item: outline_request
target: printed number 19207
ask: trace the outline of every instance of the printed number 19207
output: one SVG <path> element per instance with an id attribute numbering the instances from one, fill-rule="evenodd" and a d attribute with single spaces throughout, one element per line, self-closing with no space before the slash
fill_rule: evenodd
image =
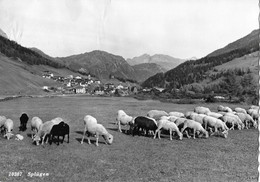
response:
<path id="1" fill-rule="evenodd" d="M 9 172 L 9 176 L 13 176 L 17 177 L 22 176 L 22 172 Z"/>

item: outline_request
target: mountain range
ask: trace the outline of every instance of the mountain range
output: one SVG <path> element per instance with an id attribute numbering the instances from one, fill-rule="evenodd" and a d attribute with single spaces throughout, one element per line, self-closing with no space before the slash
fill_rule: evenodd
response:
<path id="1" fill-rule="evenodd" d="M 58 57 L 54 58 L 46 54 L 42 51 L 36 48 L 29 49 L 22 46 L 13 41 L 9 40 L 4 32 L 0 29 L 0 71 L 1 69 L 0 85 L 6 85 L 0 88 L 0 95 L 5 94 L 30 93 L 35 94 L 42 91 L 41 87 L 45 85 L 49 86 L 53 86 L 58 83 L 41 78 L 43 72 L 47 70 L 59 75 L 64 76 L 70 74 L 91 74 L 101 79 L 108 80 L 111 76 L 126 80 L 136 80 L 145 87 L 149 87 L 158 86 L 163 87 L 167 85 L 171 87 L 179 88 L 184 85 L 188 84 L 204 82 L 209 74 L 220 72 L 225 69 L 232 69 L 235 67 L 243 68 L 248 68 L 254 72 L 257 72 L 257 57 L 259 54 L 258 35 L 260 30 L 255 30 L 248 35 L 238 40 L 233 42 L 222 48 L 215 51 L 200 59 L 193 58 L 186 61 L 182 59 L 175 58 L 165 55 L 157 54 L 152 56 L 145 54 L 141 56 L 126 60 L 121 56 L 97 50 L 67 57 Z"/>
<path id="2" fill-rule="evenodd" d="M 181 63 L 185 61 L 184 59 L 175 58 L 167 55 L 160 54 L 156 54 L 152 56 L 151 56 L 147 54 L 144 54 L 138 57 L 135 57 L 131 59 L 127 59 L 126 61 L 131 65 L 137 65 L 147 63 L 154 63 L 160 66 L 162 71 L 163 72 L 167 71 L 171 69 L 172 69 L 177 66 Z"/>

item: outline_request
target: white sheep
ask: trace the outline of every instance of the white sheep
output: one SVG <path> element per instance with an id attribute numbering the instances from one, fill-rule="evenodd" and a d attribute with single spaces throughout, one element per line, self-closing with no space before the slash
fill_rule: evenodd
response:
<path id="1" fill-rule="evenodd" d="M 217 108 L 218 111 L 220 112 L 224 111 L 224 109 L 225 107 L 221 105 L 220 104 Z"/>
<path id="2" fill-rule="evenodd" d="M 98 146 L 98 142 L 99 136 L 100 135 L 105 139 L 105 143 L 112 144 L 113 140 L 113 135 L 109 134 L 105 128 L 102 124 L 98 124 L 96 118 L 93 117 L 89 115 L 86 115 L 84 118 L 84 123 L 85 127 L 83 135 L 81 142 L 83 145 L 84 137 L 87 131 L 88 137 L 87 136 L 88 142 L 88 144 L 91 144 L 89 137 L 92 133 L 93 136 L 94 134 L 96 138 L 96 146 Z"/>
<path id="3" fill-rule="evenodd" d="M 161 110 L 150 110 L 149 112 L 148 110 L 147 116 L 151 118 L 158 119 L 162 116 L 168 116 L 170 115 L 166 112 Z"/>
<path id="4" fill-rule="evenodd" d="M 227 106 L 225 106 L 219 105 L 217 108 L 218 111 L 229 112 L 233 112 L 232 109 Z"/>
<path id="5" fill-rule="evenodd" d="M 233 110 L 238 113 L 242 113 L 247 114 L 246 110 L 243 108 L 238 107 Z"/>
<path id="6" fill-rule="evenodd" d="M 122 132 L 121 127 L 121 125 L 131 125 L 132 121 L 133 121 L 133 117 L 128 115 L 122 110 L 118 110 L 117 115 L 116 122 L 117 120 L 118 128 L 119 132 Z"/>
<path id="7" fill-rule="evenodd" d="M 155 132 L 154 139 L 155 139 L 158 132 L 158 136 L 159 140 L 160 138 L 161 129 L 168 130 L 170 133 L 170 140 L 172 140 L 172 136 L 174 131 L 178 134 L 180 140 L 182 140 L 183 136 L 183 135 L 179 130 L 177 126 L 174 122 L 170 122 L 170 121 L 164 118 L 162 120 L 161 118 L 158 122 L 158 127 Z"/>
<path id="8" fill-rule="evenodd" d="M 205 125 L 205 129 L 207 130 L 207 127 L 213 127 L 215 129 L 214 132 L 218 132 L 219 127 L 220 128 L 226 139 L 226 136 L 227 138 L 229 128 L 226 125 L 226 124 L 219 119 L 209 116 L 207 116 L 203 118 L 203 121 Z"/>
<path id="9" fill-rule="evenodd" d="M 207 114 L 205 113 L 210 112 L 210 109 L 205 107 L 199 106 L 195 108 L 194 107 L 194 112 L 198 113 L 199 114 Z"/>
<path id="10" fill-rule="evenodd" d="M 234 130 L 234 127 L 237 126 L 240 131 L 242 129 L 239 123 L 238 122 L 237 118 L 233 117 L 229 115 L 225 115 L 220 119 L 224 120 L 222 121 L 227 124 L 227 123 L 230 124 L 231 124 L 230 130 Z"/>
<path id="11" fill-rule="evenodd" d="M 40 140 L 42 139 L 42 143 L 41 144 L 43 145 L 45 137 L 50 134 L 52 127 L 56 124 L 52 121 L 48 121 L 44 122 L 44 123 L 40 125 L 39 129 L 35 136 L 33 140 L 34 141 L 36 142 L 36 145 L 39 145 Z M 50 137 L 47 137 L 46 142 L 47 143 L 49 138 Z"/>
<path id="12" fill-rule="evenodd" d="M 206 138 L 210 137 L 209 136 L 207 131 L 202 127 L 201 123 L 197 122 L 193 120 L 188 119 L 188 120 L 185 121 L 184 124 L 183 128 L 181 130 L 182 134 L 186 128 L 194 129 L 193 130 L 193 137 L 195 140 L 195 134 L 198 132 L 200 132 L 205 135 Z M 187 137 L 190 138 L 190 137 L 187 132 Z"/>
<path id="13" fill-rule="evenodd" d="M 240 112 L 236 113 L 236 114 L 244 124 L 247 129 L 249 128 L 250 124 L 254 127 L 257 128 L 257 124 L 256 121 L 253 120 L 253 119 L 249 114 L 245 113 L 238 113 Z"/>
<path id="14" fill-rule="evenodd" d="M 258 122 L 259 118 L 260 114 L 259 116 L 259 109 L 249 109 L 247 112 L 254 120 Z"/>
<path id="15" fill-rule="evenodd" d="M 185 117 L 185 115 L 183 113 L 179 112 L 169 112 L 169 115 L 172 116 L 181 117 Z"/>
<path id="16" fill-rule="evenodd" d="M 14 126 L 14 122 L 10 119 L 6 119 L 4 124 L 5 132 L 4 137 L 7 137 L 8 140 L 13 136 L 12 131 Z"/>
<path id="17" fill-rule="evenodd" d="M 33 139 L 38 131 L 39 131 L 40 127 L 43 123 L 41 119 L 38 117 L 33 117 L 31 120 L 31 138 Z"/>
<path id="18" fill-rule="evenodd" d="M 233 112 L 231 108 L 227 106 L 225 108 L 224 106 L 224 111 L 227 112 L 231 112 L 232 113 Z"/>
<path id="19" fill-rule="evenodd" d="M 237 115 L 236 115 L 232 112 L 228 112 L 223 116 L 230 116 L 235 118 L 235 124 L 236 124 L 240 125 L 237 127 L 240 129 L 244 129 L 245 125 L 244 124 Z"/>

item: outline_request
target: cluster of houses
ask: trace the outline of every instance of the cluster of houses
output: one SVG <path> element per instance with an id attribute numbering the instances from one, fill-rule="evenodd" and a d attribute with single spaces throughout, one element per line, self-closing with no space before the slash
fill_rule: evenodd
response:
<path id="1" fill-rule="evenodd" d="M 101 81 L 90 75 L 86 76 L 87 77 L 69 75 L 65 77 L 61 76 L 56 76 L 52 73 L 46 70 L 42 76 L 42 77 L 47 79 L 51 79 L 56 81 L 60 83 L 61 86 L 56 87 L 52 87 L 44 86 L 43 89 L 47 92 L 53 92 L 67 94 L 77 94 L 98 95 L 111 95 L 122 96 L 126 96 L 130 94 L 136 94 L 138 91 L 136 86 L 132 87 L 131 86 L 124 83 L 115 84 L 111 83 L 104 83 L 106 84 L 101 83 Z"/>

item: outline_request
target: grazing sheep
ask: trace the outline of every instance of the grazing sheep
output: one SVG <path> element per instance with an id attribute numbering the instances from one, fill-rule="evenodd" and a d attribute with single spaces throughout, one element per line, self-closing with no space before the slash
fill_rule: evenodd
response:
<path id="1" fill-rule="evenodd" d="M 243 127 L 245 127 L 243 123 L 238 116 L 233 113 L 229 112 L 228 112 L 223 116 L 228 116 L 236 118 L 235 119 L 235 124 L 239 125 L 238 126 L 238 128 L 243 129 L 245 128 Z"/>
<path id="2" fill-rule="evenodd" d="M 218 112 L 220 112 L 224 111 L 224 109 L 225 107 L 221 105 L 220 104 L 217 108 Z"/>
<path id="3" fill-rule="evenodd" d="M 8 140 L 14 135 L 11 133 L 13 130 L 14 123 L 13 122 L 11 119 L 6 119 L 4 124 L 5 132 L 4 137 L 7 137 Z"/>
<path id="4" fill-rule="evenodd" d="M 227 112 L 233 113 L 231 112 L 233 112 L 231 108 L 226 106 L 225 108 L 224 106 L 224 111 Z"/>
<path id="5" fill-rule="evenodd" d="M 205 113 L 210 112 L 210 109 L 205 107 L 199 106 L 195 108 L 194 107 L 194 112 L 198 113 L 199 114 L 207 114 Z"/>
<path id="6" fill-rule="evenodd" d="M 227 137 L 229 128 L 226 125 L 226 124 L 219 119 L 209 116 L 207 116 L 203 118 L 203 121 L 205 125 L 205 129 L 207 130 L 207 127 L 211 127 L 214 128 L 214 132 L 218 132 L 219 127 L 224 135 L 225 133 L 225 138 Z"/>
<path id="7" fill-rule="evenodd" d="M 239 123 L 238 122 L 237 118 L 233 117 L 229 115 L 225 115 L 220 119 L 226 124 L 227 124 L 231 125 L 230 130 L 234 130 L 235 124 L 240 131 L 242 129 Z"/>
<path id="8" fill-rule="evenodd" d="M 36 142 L 36 145 L 39 145 L 40 140 L 42 139 L 42 143 L 41 144 L 43 145 L 45 137 L 47 136 L 46 143 L 48 142 L 49 136 L 50 133 L 53 126 L 54 125 L 56 124 L 52 121 L 46 121 L 45 123 L 41 124 L 39 129 L 33 140 L 34 141 Z"/>
<path id="9" fill-rule="evenodd" d="M 67 142 L 69 143 L 69 136 L 70 128 L 68 124 L 63 122 L 63 121 L 59 123 L 60 124 L 55 125 L 54 124 L 50 132 L 50 139 L 51 137 L 50 144 L 51 144 L 54 138 L 54 136 L 57 136 L 57 145 L 59 145 L 59 137 L 62 136 L 62 140 L 61 143 L 63 143 L 65 136 L 65 135 L 69 135 L 66 137 L 68 138 Z"/>
<path id="10" fill-rule="evenodd" d="M 43 123 L 41 119 L 38 117 L 33 117 L 31 121 L 31 138 L 33 139 L 38 131 L 39 131 L 40 127 Z"/>
<path id="11" fill-rule="evenodd" d="M 151 110 L 149 111 L 148 111 L 147 115 L 148 117 L 153 118 L 157 120 L 158 118 L 159 120 L 161 116 L 169 116 L 169 114 L 167 112 L 159 110 Z"/>
<path id="12" fill-rule="evenodd" d="M 259 116 L 259 110 L 255 109 L 249 109 L 247 112 L 257 123 L 259 119 L 260 114 Z"/>
<path id="13" fill-rule="evenodd" d="M 96 139 L 96 146 L 98 146 L 98 142 L 99 136 L 100 135 L 105 139 L 105 143 L 112 144 L 113 140 L 113 135 L 109 134 L 108 132 L 102 124 L 98 124 L 96 118 L 93 117 L 89 115 L 86 115 L 84 118 L 84 124 L 85 126 L 83 136 L 81 141 L 81 145 L 82 143 L 83 145 L 84 137 L 87 131 L 88 137 L 87 135 L 88 143 L 89 144 L 91 144 L 90 139 L 89 140 L 90 135 L 95 135 Z"/>
<path id="14" fill-rule="evenodd" d="M 185 117 L 185 115 L 183 113 L 179 112 L 170 112 L 169 115 L 172 116 L 181 117 Z"/>
<path id="15" fill-rule="evenodd" d="M 238 113 L 242 113 L 247 114 L 246 110 L 242 108 L 237 107 L 237 108 L 234 109 L 234 111 Z"/>
<path id="16" fill-rule="evenodd" d="M 195 134 L 198 132 L 200 132 L 205 135 L 206 138 L 210 137 L 209 136 L 207 131 L 202 127 L 201 123 L 197 122 L 193 120 L 188 119 L 188 121 L 187 119 L 184 123 L 184 125 L 181 131 L 183 133 L 186 128 L 194 129 L 193 130 L 193 137 L 195 140 Z M 187 132 L 188 139 L 189 138 L 191 137 L 189 136 Z"/>
<path id="17" fill-rule="evenodd" d="M 27 128 L 27 123 L 29 119 L 28 115 L 25 113 L 23 113 L 20 118 L 20 124 L 19 131 L 25 131 Z"/>
<path id="18" fill-rule="evenodd" d="M 161 118 L 158 122 L 158 127 L 155 132 L 154 139 L 155 139 L 158 132 L 158 136 L 159 140 L 160 138 L 161 129 L 168 130 L 169 130 L 170 134 L 170 140 L 172 140 L 173 131 L 176 131 L 178 135 L 180 140 L 182 140 L 183 136 L 183 135 L 179 130 L 176 124 L 164 118 L 162 120 Z"/>
<path id="19" fill-rule="evenodd" d="M 154 132 L 155 132 L 158 127 L 157 128 L 157 123 L 154 118 L 147 117 L 143 116 L 139 116 L 134 119 L 133 130 L 132 135 L 134 136 L 136 131 L 137 133 L 138 131 L 139 136 L 140 134 L 140 129 L 144 130 L 146 134 L 147 137 L 150 130 Z"/>
<path id="20" fill-rule="evenodd" d="M 217 119 L 222 117 L 224 115 L 219 113 L 213 112 L 207 112 L 206 115 L 211 116 L 217 118 Z"/>
<path id="21" fill-rule="evenodd" d="M 119 132 L 122 132 L 121 127 L 121 125 L 131 125 L 131 123 L 133 119 L 133 117 L 128 115 L 122 110 L 118 110 L 117 115 L 116 122 L 117 120 L 118 128 Z M 130 131 L 130 126 L 129 129 Z"/>
<path id="22" fill-rule="evenodd" d="M 219 105 L 217 108 L 217 109 L 220 113 L 221 111 L 226 112 L 233 112 L 232 109 L 226 106 Z"/>
<path id="23" fill-rule="evenodd" d="M 254 127 L 257 128 L 257 124 L 256 121 L 253 120 L 253 119 L 249 114 L 245 113 L 238 113 L 240 112 L 236 113 L 236 114 L 244 124 L 246 129 L 247 129 L 251 126 L 249 125 L 252 124 L 250 125 Z"/>

